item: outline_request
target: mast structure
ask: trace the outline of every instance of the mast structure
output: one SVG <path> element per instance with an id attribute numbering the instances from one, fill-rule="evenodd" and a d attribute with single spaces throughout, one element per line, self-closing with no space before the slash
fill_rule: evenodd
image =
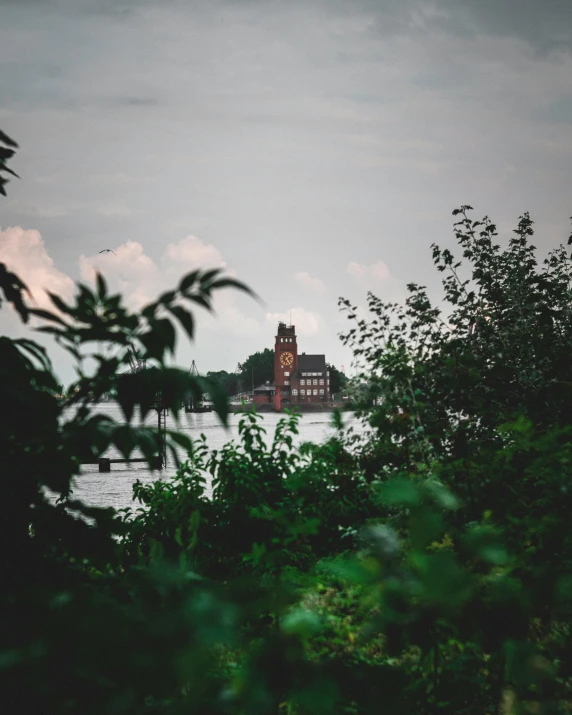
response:
<path id="1" fill-rule="evenodd" d="M 157 458 L 157 463 L 161 469 L 167 465 L 166 430 L 167 411 L 163 404 L 163 397 L 162 392 L 158 392 L 155 397 L 155 401 L 154 408 L 157 413 L 157 424 L 160 440 L 159 448 L 160 452 Z M 137 373 L 147 369 L 146 360 L 140 357 L 132 344 L 130 344 L 128 350 L 128 362 L 131 373 Z"/>
<path id="2" fill-rule="evenodd" d="M 131 346 L 130 344 L 128 352 L 128 359 L 130 368 L 132 373 L 138 372 L 142 370 L 146 369 L 146 360 L 140 358 L 132 344 Z"/>
<path id="3" fill-rule="evenodd" d="M 236 393 L 237 395 L 241 395 L 243 391 L 243 386 L 241 377 L 242 373 L 241 366 L 240 368 L 240 363 L 237 363 L 237 365 L 233 374 L 235 375 L 237 379 L 236 384 Z"/>
<path id="4" fill-rule="evenodd" d="M 200 374 L 196 365 L 196 363 L 194 359 L 193 360 L 191 366 L 189 370 L 189 375 L 195 376 L 196 377 L 200 377 Z"/>
<path id="5" fill-rule="evenodd" d="M 185 412 L 187 413 L 208 412 L 212 410 L 210 405 L 204 406 L 201 398 L 196 399 L 192 392 L 189 392 L 185 399 Z M 188 375 L 195 378 L 201 377 L 194 359 L 193 358 Z"/>

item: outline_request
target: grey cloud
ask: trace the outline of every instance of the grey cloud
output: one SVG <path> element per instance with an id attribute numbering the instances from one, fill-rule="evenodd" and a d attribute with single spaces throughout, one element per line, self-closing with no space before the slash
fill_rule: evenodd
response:
<path id="1" fill-rule="evenodd" d="M 572 122 L 572 90 L 568 96 L 560 98 L 543 107 L 533 109 L 533 114 L 537 119 L 556 123 L 560 123 L 570 125 Z"/>
<path id="2" fill-rule="evenodd" d="M 572 3 L 568 0 L 436 0 L 431 3 L 421 0 L 358 0 L 357 6 L 375 18 L 376 31 L 386 34 L 438 29 L 450 35 L 472 37 L 481 34 L 524 40 L 539 55 L 544 56 L 556 50 L 572 50 Z M 339 0 L 334 0 L 334 5 L 339 6 Z M 356 2 L 347 7 L 356 8 Z"/>
<path id="3" fill-rule="evenodd" d="M 572 3 L 567 0 L 514 0 L 483 0 L 479 2 L 468 0 L 441 0 L 449 11 L 451 18 L 455 18 L 455 8 L 462 7 L 466 17 L 463 24 L 468 25 L 472 23 L 476 28 L 495 35 L 521 38 L 543 54 L 560 48 L 572 49 Z M 463 15 L 460 11 L 459 21 Z"/>
<path id="4" fill-rule="evenodd" d="M 572 50 L 572 2 L 568 0 L 434 0 L 430 3 L 425 0 L 357 0 L 349 4 L 344 0 L 316 0 L 310 3 L 300 0 L 295 0 L 287 5 L 293 12 L 318 11 L 347 20 L 361 16 L 370 20 L 369 30 L 387 36 L 407 34 L 416 31 L 440 30 L 447 34 L 470 38 L 480 33 L 522 39 L 541 56 L 556 50 Z M 256 20 L 275 14 L 286 13 L 283 0 L 0 0 L 0 5 L 25 8 L 37 8 L 43 11 L 63 11 L 67 13 L 109 17 L 119 19 L 131 17 L 149 8 L 188 13 L 206 13 L 218 10 L 229 11 L 236 17 L 242 13 L 251 13 Z M 339 56 L 340 61 L 348 61 L 348 57 Z"/>

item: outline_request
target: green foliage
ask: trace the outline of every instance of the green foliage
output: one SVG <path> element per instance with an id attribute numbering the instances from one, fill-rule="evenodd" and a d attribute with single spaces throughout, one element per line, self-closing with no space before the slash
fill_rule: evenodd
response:
<path id="1" fill-rule="evenodd" d="M 64 398 L 46 351 L 31 340 L 0 337 L 0 393 L 5 407 L 0 439 L 4 479 L 0 560 L 0 699 L 6 712 L 134 714 L 200 712 L 216 714 L 318 713 L 471 714 L 563 713 L 572 711 L 572 544 L 569 536 L 571 441 L 569 418 L 571 314 L 570 260 L 564 248 L 556 249 L 539 268 L 529 241 L 533 224 L 525 213 L 506 250 L 493 243 L 495 229 L 488 219 L 471 223 L 463 206 L 455 235 L 471 271 L 465 280 L 450 250 L 432 249 L 437 269 L 443 273 L 448 316 L 432 306 L 423 288 L 412 284 L 404 308 L 369 298 L 372 321 L 362 320 L 346 300 L 341 304 L 355 324 L 343 338 L 363 367 L 355 397 L 363 430 L 344 429 L 340 414 L 334 414 L 336 437 L 321 445 L 299 444 L 299 415 L 285 413 L 270 441 L 256 412 L 242 414 L 238 439 L 215 451 L 172 430 L 168 435 L 169 448 L 183 447 L 189 454 L 173 479 L 133 485 L 137 506 L 118 515 L 110 509 L 92 509 L 72 498 L 80 463 L 113 445 L 127 456 L 138 448 L 151 463 L 160 446 L 157 431 L 131 426 L 132 416 L 165 406 L 176 418 L 186 395 L 210 392 L 221 420 L 227 416 L 226 394 L 215 379 L 193 377 L 168 365 L 178 327 L 194 338 L 193 306 L 211 309 L 213 292 L 225 286 L 246 287 L 213 271 L 197 271 L 138 313 L 129 312 L 100 275 L 95 292 L 81 284 L 71 305 L 52 295 L 53 312 L 31 308 L 21 279 L 0 265 L 0 289 L 25 323 L 31 316 L 75 359 L 77 378 Z M 124 413 L 124 425 L 92 413 L 92 399 L 114 391 Z M 149 369 L 125 373 L 134 350 Z M 268 360 L 260 352 L 243 370 Z"/>
<path id="2" fill-rule="evenodd" d="M 223 370 L 219 371 L 208 371 L 206 377 L 216 382 L 228 397 L 231 397 L 237 394 L 240 390 L 240 378 L 235 374 Z"/>
<path id="3" fill-rule="evenodd" d="M 265 383 L 274 381 L 274 351 L 266 347 L 264 350 L 255 352 L 239 365 L 240 373 L 239 379 L 244 389 L 251 389 L 254 382 L 254 388 Z"/>
<path id="4" fill-rule="evenodd" d="M 174 351 L 175 319 L 190 339 L 194 337 L 192 305 L 211 309 L 213 294 L 222 287 L 250 290 L 216 270 L 187 274 L 175 291 L 164 294 L 137 314 L 126 310 L 119 295 L 109 295 L 104 278 L 99 275 L 95 292 L 81 284 L 71 305 L 52 295 L 53 311 L 43 311 L 29 306 L 23 281 L 0 264 L 0 291 L 25 322 L 32 316 L 41 324 L 40 331 L 51 335 L 75 359 L 76 379 L 64 399 L 46 350 L 30 339 L 0 338 L 0 392 L 3 408 L 0 438 L 3 484 L 0 569 L 2 624 L 0 628 L 0 694 L 3 710 L 18 712 L 136 713 L 162 711 L 176 700 L 177 706 L 223 712 L 216 704 L 223 677 L 212 643 L 232 642 L 235 608 L 217 595 L 217 590 L 160 561 L 145 569 L 122 569 L 117 542 L 126 525 L 109 509 L 91 508 L 72 498 L 73 479 L 79 478 L 81 461 L 99 456 L 112 444 L 127 457 L 138 448 L 152 465 L 161 445 L 158 431 L 129 424 L 136 408 L 142 414 L 161 406 L 177 414 L 187 391 L 200 394 L 209 391 L 221 420 L 227 418 L 226 398 L 212 381 L 194 378 L 166 364 L 166 356 Z M 125 425 L 92 413 L 91 400 L 115 388 L 125 417 Z M 134 348 L 147 362 L 150 369 L 133 374 L 121 372 L 129 365 L 129 351 Z M 192 446 L 183 435 L 170 431 L 167 436 L 168 448 Z"/>
<path id="5" fill-rule="evenodd" d="M 184 561 L 201 574 L 217 579 L 233 577 L 242 573 L 277 574 L 287 567 L 306 571 L 321 558 L 348 549 L 345 531 L 362 523 L 377 513 L 371 497 L 371 488 L 363 478 L 357 461 L 336 438 L 320 446 L 309 444 L 295 445 L 300 415 L 291 413 L 279 421 L 272 441 L 267 446 L 260 415 L 248 410 L 239 421 L 240 443 L 230 442 L 221 449 L 209 452 L 205 439 L 195 443 L 187 461 L 172 480 L 145 485 L 137 482 L 133 495 L 146 508 L 124 512 L 130 530 L 123 541 L 126 553 L 134 562 L 143 555 L 144 561 L 150 557 L 149 539 L 160 544 L 162 553 L 176 563 Z M 207 475 L 213 491 L 207 494 Z"/>
<path id="6" fill-rule="evenodd" d="M 434 691 L 439 690 L 438 710 L 463 713 L 460 701 L 453 705 L 454 694 L 464 679 L 457 656 L 443 643 L 443 637 L 471 646 L 471 666 L 487 675 L 463 686 L 474 690 L 467 703 L 481 702 L 482 713 L 497 708 L 503 697 L 513 703 L 511 709 L 540 707 L 543 712 L 567 710 L 569 671 L 564 670 L 556 623 L 562 613 L 557 594 L 570 570 L 572 553 L 564 519 L 569 510 L 570 454 L 569 402 L 571 329 L 570 256 L 560 246 L 539 267 L 529 237 L 533 234 L 531 218 L 525 213 L 505 250 L 493 242 L 497 229 L 487 218 L 471 223 L 466 205 L 457 211 L 456 238 L 470 267 L 470 278 L 461 278 L 462 265 L 449 250 L 432 247 L 436 268 L 444 274 L 444 301 L 452 307 L 448 316 L 432 306 L 423 287 L 411 284 L 405 308 L 368 296 L 372 320 L 358 319 L 356 309 L 343 299 L 341 305 L 355 325 L 342 337 L 363 364 L 361 414 L 368 431 L 360 445 L 365 471 L 380 482 L 379 497 L 389 506 L 396 505 L 391 521 L 404 540 L 410 570 L 403 584 L 418 583 L 412 594 L 398 589 L 400 607 L 412 627 L 424 619 L 429 625 L 436 661 Z M 392 632 L 401 650 L 421 645 L 419 631 L 410 634 L 386 621 L 380 625 L 387 638 Z M 453 512 L 437 513 L 418 489 L 440 483 L 441 509 L 456 506 Z M 422 686 L 423 700 L 427 702 L 427 688 Z M 425 599 L 430 615 L 422 614 Z"/>
<path id="7" fill-rule="evenodd" d="M 332 364 L 328 364 L 327 368 L 329 372 L 330 386 L 330 393 L 341 397 L 341 394 L 348 382 L 348 380 L 345 374 L 339 370 Z"/>
<path id="8" fill-rule="evenodd" d="M 7 166 L 6 162 L 13 157 L 18 146 L 18 144 L 7 135 L 0 130 L 0 195 L 7 196 L 5 186 L 9 181 L 3 174 L 8 174 L 18 178 L 18 176 L 11 168 Z"/>
<path id="9" fill-rule="evenodd" d="M 225 370 L 207 372 L 207 377 L 216 383 L 220 388 L 228 397 L 232 397 L 240 392 L 251 391 L 253 386 L 255 387 L 268 381 L 273 383 L 274 377 L 274 352 L 267 348 L 260 352 L 257 352 L 251 355 L 242 363 L 238 365 L 238 371 L 233 373 L 229 373 Z"/>

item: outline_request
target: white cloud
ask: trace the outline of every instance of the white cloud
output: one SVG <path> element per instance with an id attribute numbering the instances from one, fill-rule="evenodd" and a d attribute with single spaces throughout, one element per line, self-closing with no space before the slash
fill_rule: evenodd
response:
<path id="1" fill-rule="evenodd" d="M 255 337 L 262 335 L 262 327 L 259 321 L 246 315 L 242 311 L 235 303 L 236 299 L 236 295 L 229 291 L 222 295 L 217 300 L 216 314 L 213 319 L 208 322 L 204 321 L 204 327 L 217 332 L 223 332 L 229 335 L 242 338 Z"/>
<path id="2" fill-rule="evenodd" d="M 145 254 L 143 247 L 139 242 L 130 241 L 112 249 L 116 253 L 103 253 L 88 257 L 81 255 L 79 260 L 80 272 L 82 279 L 93 284 L 98 270 L 106 279 L 112 290 L 121 292 L 128 306 L 133 309 L 139 309 L 146 303 L 153 299 L 161 288 L 161 274 L 158 268 L 151 258 Z"/>
<path id="3" fill-rule="evenodd" d="M 294 273 L 294 278 L 297 283 L 311 292 L 318 294 L 322 294 L 326 292 L 326 287 L 324 283 L 321 279 L 311 277 L 309 273 L 302 271 Z"/>
<path id="4" fill-rule="evenodd" d="M 378 261 L 375 263 L 370 265 L 360 264 L 354 261 L 348 264 L 347 271 L 351 276 L 360 280 L 367 278 L 371 278 L 375 280 L 381 281 L 392 278 L 390 272 L 386 264 L 382 261 Z"/>
<path id="5" fill-rule="evenodd" d="M 361 264 L 355 261 L 348 263 L 347 268 L 347 273 L 357 281 L 359 282 L 361 288 L 372 292 L 381 298 L 387 300 L 398 301 L 403 299 L 405 295 L 404 287 L 402 283 L 392 275 L 388 267 L 383 261 L 379 260 L 372 264 Z"/>
<path id="6" fill-rule="evenodd" d="M 68 301 L 72 297 L 75 285 L 70 277 L 55 268 L 53 259 L 49 255 L 40 232 L 36 230 L 26 230 L 20 227 L 9 227 L 5 231 L 0 230 L 0 261 L 6 264 L 7 268 L 18 275 L 31 292 L 37 307 L 45 309 L 55 310 L 46 292 L 53 292 Z"/>
<path id="7" fill-rule="evenodd" d="M 168 244 L 157 262 L 146 253 L 142 244 L 136 241 L 128 241 L 118 246 L 108 245 L 115 253 L 100 253 L 90 256 L 81 255 L 78 262 L 81 281 L 94 286 L 97 270 L 105 277 L 110 291 L 121 293 L 127 306 L 135 311 L 154 299 L 163 291 L 174 287 L 184 274 L 194 269 L 224 268 L 225 274 L 232 275 L 218 249 L 193 236 L 189 236 L 179 241 Z M 0 261 L 22 278 L 32 293 L 38 307 L 56 311 L 45 291 L 55 293 L 70 302 L 76 289 L 73 279 L 56 268 L 39 231 L 12 227 L 0 232 Z M 228 368 L 226 351 L 229 346 L 229 337 L 244 350 L 255 340 L 266 339 L 267 331 L 259 306 L 260 318 L 256 316 L 257 305 L 252 299 L 231 288 L 214 294 L 215 315 L 210 314 L 198 307 L 194 310 L 200 346 L 205 341 L 199 337 L 207 332 L 211 335 L 206 344 L 217 345 L 222 357 L 221 366 Z M 0 314 L 2 332 L 15 336 L 27 335 L 28 328 L 21 323 L 14 311 L 5 309 Z M 177 361 L 187 362 L 190 358 L 189 347 L 184 339 L 179 345 Z M 59 361 L 71 378 L 72 369 L 68 359 L 62 354 Z M 40 336 L 33 336 L 37 340 L 53 349 L 53 345 Z M 192 345 L 192 356 L 196 355 L 197 345 Z M 311 329 L 311 322 L 306 318 L 307 329 Z"/>
<path id="8" fill-rule="evenodd" d="M 141 242 L 129 241 L 112 249 L 116 253 L 104 253 L 89 257 L 82 255 L 79 260 L 81 275 L 84 280 L 93 283 L 98 270 L 102 273 L 112 290 L 121 292 L 127 305 L 132 309 L 140 309 L 163 291 L 173 288 L 185 274 L 197 269 L 223 268 L 227 275 L 234 275 L 233 271 L 229 270 L 220 251 L 213 245 L 205 243 L 195 236 L 188 236 L 178 241 L 167 244 L 158 264 L 146 254 Z M 201 327 L 217 332 L 222 332 L 243 337 L 259 335 L 261 331 L 261 325 L 256 319 L 246 315 L 237 303 L 237 292 L 231 289 L 215 294 L 213 302 L 216 314 L 213 318 L 203 314 L 200 319 Z"/>
<path id="9" fill-rule="evenodd" d="M 192 235 L 190 235 L 185 238 L 175 243 L 169 243 L 166 248 L 165 254 L 161 260 L 162 264 L 169 269 L 182 267 L 183 272 L 199 268 L 207 269 L 212 268 L 226 268 L 227 266 L 220 251 L 214 246 L 209 244 L 205 244 L 202 240 Z"/>
<path id="10" fill-rule="evenodd" d="M 283 313 L 275 312 L 266 314 L 266 321 L 275 328 L 278 322 L 283 322 L 294 325 L 298 336 L 309 337 L 315 335 L 319 332 L 322 319 L 316 312 L 297 307 Z"/>

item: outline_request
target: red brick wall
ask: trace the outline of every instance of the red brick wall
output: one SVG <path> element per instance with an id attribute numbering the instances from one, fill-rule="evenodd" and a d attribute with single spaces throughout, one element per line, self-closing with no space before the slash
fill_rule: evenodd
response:
<path id="1" fill-rule="evenodd" d="M 313 402 L 321 402 L 329 400 L 329 387 L 327 383 L 327 377 L 324 377 L 324 384 L 320 386 L 320 378 L 308 378 L 302 377 L 296 380 L 296 385 L 291 385 L 298 390 L 298 396 L 292 399 L 302 403 Z M 316 379 L 318 383 L 317 385 L 313 385 L 313 380 Z M 312 394 L 308 396 L 308 390 L 312 390 Z M 324 394 L 320 396 L 320 390 L 324 390 Z M 318 394 L 314 396 L 313 391 L 317 390 Z M 304 381 L 304 385 L 299 384 L 302 379 Z M 301 395 L 301 390 L 304 390 L 305 394 Z M 309 380 L 312 384 L 308 385 Z"/>
<path id="2" fill-rule="evenodd" d="M 287 388 L 289 387 L 284 385 L 285 381 L 289 381 L 292 374 L 297 367 L 298 359 L 298 354 L 297 339 L 294 330 L 286 329 L 287 334 L 281 334 L 280 328 L 277 334 L 275 340 L 274 371 L 274 383 L 276 387 Z M 281 354 L 286 352 L 292 353 L 293 359 L 292 365 L 286 367 L 281 364 L 280 359 Z M 284 372 L 289 372 L 290 376 L 284 376 Z"/>

